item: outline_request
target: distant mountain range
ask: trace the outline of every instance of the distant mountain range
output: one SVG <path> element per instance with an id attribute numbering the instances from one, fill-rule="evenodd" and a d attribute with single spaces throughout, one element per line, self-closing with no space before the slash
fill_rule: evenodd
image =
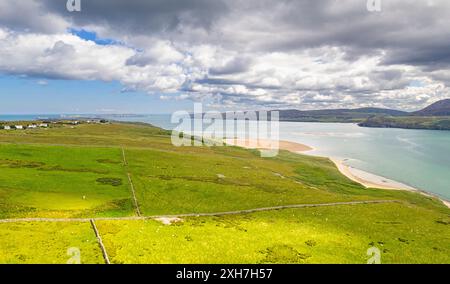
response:
<path id="1" fill-rule="evenodd" d="M 450 99 L 445 99 L 434 103 L 427 107 L 421 110 L 412 112 L 398 110 L 379 108 L 336 109 L 312 110 L 305 111 L 293 109 L 279 110 L 279 121 L 298 122 L 318 122 L 341 123 L 358 123 L 359 126 L 366 127 L 391 128 L 425 129 L 446 130 L 450 130 Z M 268 115 L 270 120 L 270 112 Z M 257 111 L 257 116 L 260 116 Z M 225 119 L 225 112 L 223 116 Z"/>
<path id="2" fill-rule="evenodd" d="M 334 109 L 318 110 L 302 111 L 293 109 L 287 110 L 279 110 L 279 117 L 280 121 L 312 122 L 360 122 L 370 117 L 375 116 L 385 115 L 390 116 L 404 116 L 409 114 L 403 111 L 387 109 L 377 108 L 359 108 L 357 109 Z"/>

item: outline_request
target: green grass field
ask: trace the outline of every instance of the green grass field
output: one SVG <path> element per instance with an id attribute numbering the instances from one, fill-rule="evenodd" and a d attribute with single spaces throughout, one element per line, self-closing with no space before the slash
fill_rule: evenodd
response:
<path id="1" fill-rule="evenodd" d="M 103 235 L 103 240 L 113 263 L 364 263 L 368 260 L 367 249 L 374 246 L 380 249 L 382 263 L 448 263 L 450 252 L 449 244 L 450 238 L 449 229 L 445 222 L 450 222 L 448 215 L 432 212 L 428 210 L 399 204 L 375 204 L 286 210 L 233 216 L 188 218 L 181 222 L 168 226 L 156 221 L 108 221 L 100 222 L 98 226 Z"/>
<path id="2" fill-rule="evenodd" d="M 75 248 L 79 250 L 80 260 L 81 263 L 103 263 L 103 258 L 94 233 L 89 223 L 33 223 L 28 223 L 0 224 L 0 263 L 11 264 L 17 263 L 30 264 L 38 264 L 42 263 L 57 264 L 63 264 L 68 262 L 76 254 L 70 249 Z"/>
<path id="3" fill-rule="evenodd" d="M 22 145 L 0 145 L 0 202 L 0 218 L 25 217 L 80 217 L 119 216 L 132 215 L 133 211 L 127 177 L 122 165 L 122 154 L 120 149 L 73 147 Z M 118 184 L 110 184 L 111 180 L 116 181 Z"/>
<path id="4" fill-rule="evenodd" d="M 234 147 L 173 147 L 167 131 L 141 124 L 112 123 L 108 124 L 83 124 L 75 127 L 61 126 L 44 129 L 17 131 L 0 130 L 0 219 L 31 218 L 87 218 L 136 216 L 136 211 L 127 174 L 131 175 L 139 208 L 143 216 L 174 214 L 218 212 L 297 204 L 314 204 L 352 201 L 395 200 L 399 203 L 346 205 L 328 207 L 291 209 L 216 217 L 195 217 L 183 218 L 182 222 L 166 225 L 156 220 L 138 221 L 109 220 L 96 222 L 112 263 L 366 263 L 366 250 L 373 245 L 381 250 L 383 263 L 450 263 L 450 210 L 438 200 L 415 193 L 364 188 L 343 176 L 328 159 L 293 154 L 283 151 L 276 158 L 261 158 L 258 152 Z M 0 221 L 0 263 L 66 263 L 68 247 L 79 247 L 83 263 L 104 262 L 89 222 L 67 223 L 36 222 L 4 223 Z M 122 148 L 127 159 L 124 164 Z"/>

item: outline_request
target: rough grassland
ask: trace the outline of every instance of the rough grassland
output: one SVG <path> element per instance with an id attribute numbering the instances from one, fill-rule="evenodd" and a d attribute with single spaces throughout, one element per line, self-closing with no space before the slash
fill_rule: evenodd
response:
<path id="1" fill-rule="evenodd" d="M 126 174 L 122 165 L 122 155 L 120 149 L 104 148 L 15 145 L 0 145 L 0 218 L 35 217 L 73 217 L 122 216 L 133 215 L 133 210 Z M 110 184 L 111 179 L 117 183 Z"/>
<path id="2" fill-rule="evenodd" d="M 407 206 L 399 204 L 376 204 L 284 210 L 235 216 L 189 218 L 169 226 L 156 221 L 98 222 L 98 227 L 102 232 L 103 240 L 113 263 L 336 263 L 367 263 L 367 249 L 374 246 L 381 250 L 381 263 L 448 263 L 450 255 L 450 232 L 448 215 L 433 212 L 413 206 Z"/>
<path id="3" fill-rule="evenodd" d="M 116 263 L 327 263 L 365 263 L 367 259 L 366 250 L 374 245 L 382 251 L 382 263 L 450 263 L 450 210 L 436 199 L 409 192 L 366 189 L 343 176 L 328 159 L 298 155 L 282 151 L 276 158 L 262 159 L 257 152 L 234 147 L 173 147 L 166 131 L 144 125 L 114 123 L 101 125 L 58 126 L 53 128 L 21 131 L 0 131 L 0 218 L 41 217 L 61 218 L 76 217 L 116 217 L 135 215 L 127 174 L 131 175 L 142 215 L 215 212 L 294 204 L 306 204 L 366 200 L 399 200 L 394 204 L 372 204 L 283 210 L 231 216 L 187 218 L 180 223 L 165 225 L 156 221 L 97 221 L 97 225 L 112 261 Z M 24 223 L 0 224 L 0 263 L 65 263 L 67 247 L 81 247 L 83 262 L 104 262 L 89 223 Z M 122 147 L 126 155 L 127 165 L 122 164 Z"/>
<path id="4" fill-rule="evenodd" d="M 295 204 L 307 204 L 382 199 L 406 199 L 412 203 L 419 203 L 426 207 L 446 209 L 438 201 L 420 196 L 418 194 L 398 191 L 368 190 L 342 176 L 328 159 L 303 156 L 282 152 L 276 159 L 261 159 L 257 153 L 229 147 L 223 148 L 217 147 L 211 149 L 215 153 L 185 153 L 154 150 L 142 150 L 130 149 L 126 151 L 141 211 L 146 215 L 216 212 Z"/>
<path id="5" fill-rule="evenodd" d="M 62 263 L 66 263 L 73 255 L 68 254 L 68 248 L 78 248 L 80 252 L 80 259 L 81 263 L 102 263 L 104 262 L 94 233 L 91 228 L 89 223 L 15 223 L 13 224 L 0 224 L 0 263 Z"/>

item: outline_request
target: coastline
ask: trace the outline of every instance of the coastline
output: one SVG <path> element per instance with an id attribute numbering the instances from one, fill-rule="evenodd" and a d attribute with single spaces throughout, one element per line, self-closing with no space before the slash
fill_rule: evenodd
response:
<path id="1" fill-rule="evenodd" d="M 263 139 L 254 140 L 246 139 L 227 138 L 223 141 L 228 145 L 241 147 L 249 149 L 271 149 L 275 146 L 282 150 L 285 150 L 296 153 L 299 152 L 305 152 L 313 150 L 313 148 L 309 146 L 302 144 L 294 142 L 286 141 L 282 140 L 278 141 L 278 145 L 277 146 L 277 142 L 271 140 Z"/>
<path id="2" fill-rule="evenodd" d="M 360 184 L 366 188 L 374 188 L 390 190 L 401 190 L 420 193 L 425 196 L 439 199 L 444 205 L 450 208 L 450 202 L 441 197 L 407 185 L 400 182 L 377 175 L 346 165 L 344 160 L 332 157 L 325 157 L 332 161 L 340 172 L 342 174 L 351 180 Z M 225 144 L 232 146 L 236 146 L 251 149 L 270 149 L 272 145 L 276 144 L 276 142 L 265 140 L 256 141 L 247 139 L 238 139 L 228 138 L 224 140 Z M 278 142 L 279 149 L 289 151 L 298 154 L 304 154 L 308 155 L 309 150 L 310 151 L 314 149 L 310 146 L 295 142 L 285 141 L 282 140 Z"/>
<path id="3" fill-rule="evenodd" d="M 392 190 L 397 190 L 418 191 L 418 189 L 412 187 L 402 183 L 380 176 L 361 170 L 345 164 L 345 160 L 329 157 L 330 160 L 336 165 L 340 172 L 346 176 L 350 179 L 361 184 L 366 188 L 376 188 Z"/>
<path id="4" fill-rule="evenodd" d="M 374 188 L 390 190 L 400 190 L 414 192 L 419 193 L 427 197 L 436 198 L 442 202 L 446 206 L 450 209 L 450 202 L 442 197 L 425 191 L 420 189 L 415 188 L 400 182 L 377 175 L 346 165 L 344 160 L 341 160 L 336 158 L 328 157 L 336 166 L 341 173 L 350 179 L 362 185 L 366 188 Z"/>

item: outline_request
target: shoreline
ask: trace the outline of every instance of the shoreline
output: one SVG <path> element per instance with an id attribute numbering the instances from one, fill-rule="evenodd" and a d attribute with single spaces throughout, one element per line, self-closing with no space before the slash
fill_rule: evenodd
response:
<path id="1" fill-rule="evenodd" d="M 419 193 L 428 197 L 436 198 L 442 202 L 446 206 L 450 209 L 450 202 L 442 197 L 436 195 L 410 186 L 400 182 L 390 179 L 346 165 L 344 160 L 332 157 L 325 157 L 335 164 L 339 172 L 351 180 L 360 184 L 366 188 L 392 190 L 400 190 Z M 224 141 L 226 145 L 235 146 L 251 149 L 270 149 L 271 146 L 277 143 L 269 140 L 250 141 L 252 140 L 246 139 L 226 138 Z M 307 152 L 314 150 L 312 147 L 300 143 L 280 140 L 278 146 L 280 150 L 286 150 L 296 154 L 302 154 L 309 155 Z"/>
<path id="2" fill-rule="evenodd" d="M 361 184 L 366 188 L 376 188 L 392 190 L 399 190 L 416 191 L 420 191 L 417 189 L 400 182 L 364 171 L 345 164 L 345 160 L 339 159 L 332 157 L 328 157 L 337 167 L 341 173 L 342 173 L 350 179 Z"/>
<path id="3" fill-rule="evenodd" d="M 224 141 L 226 145 L 235 146 L 241 147 L 249 149 L 263 149 L 268 150 L 272 149 L 277 143 L 272 140 L 264 139 L 252 140 L 248 139 L 226 138 Z M 312 147 L 302 144 L 294 142 L 279 140 L 277 145 L 279 149 L 288 151 L 296 153 L 299 152 L 305 152 L 314 150 Z"/>
<path id="4" fill-rule="evenodd" d="M 328 157 L 336 166 L 341 173 L 350 179 L 360 184 L 366 188 L 376 189 L 395 190 L 400 190 L 405 191 L 414 192 L 418 193 L 427 197 L 435 198 L 439 200 L 446 206 L 450 209 L 450 202 L 442 197 L 437 195 L 405 184 L 400 182 L 361 170 L 345 164 L 345 160 L 342 160 L 331 157 Z"/>

